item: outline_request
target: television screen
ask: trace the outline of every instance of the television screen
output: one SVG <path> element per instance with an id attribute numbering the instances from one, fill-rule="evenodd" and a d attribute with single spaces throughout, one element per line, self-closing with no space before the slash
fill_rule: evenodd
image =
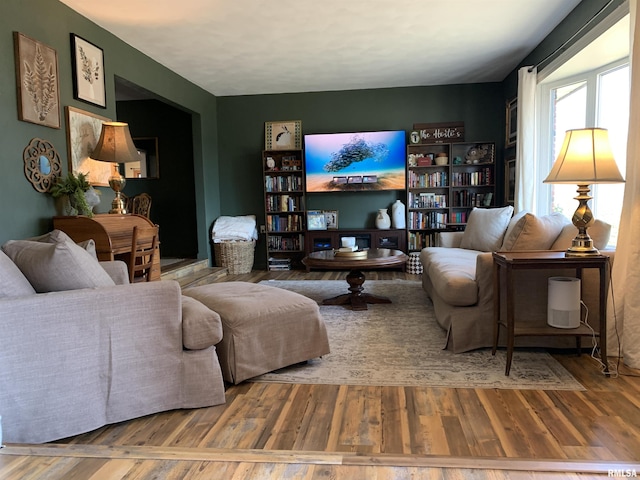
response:
<path id="1" fill-rule="evenodd" d="M 317 134 L 308 134 L 304 136 L 304 143 L 306 174 L 306 192 L 370 191 L 389 190 L 405 190 L 406 137 L 404 131 L 380 131 L 372 132 Z"/>

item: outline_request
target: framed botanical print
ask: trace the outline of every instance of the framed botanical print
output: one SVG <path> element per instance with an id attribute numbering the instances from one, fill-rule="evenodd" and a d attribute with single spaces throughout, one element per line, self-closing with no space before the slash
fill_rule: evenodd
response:
<path id="1" fill-rule="evenodd" d="M 325 216 L 325 221 L 327 229 L 338 229 L 338 211 L 336 210 L 326 210 L 323 212 Z"/>
<path id="2" fill-rule="evenodd" d="M 509 205 L 514 205 L 515 201 L 516 172 L 516 161 L 515 157 L 511 157 L 505 161 L 505 203 Z"/>
<path id="3" fill-rule="evenodd" d="M 90 157 L 100 137 L 103 122 L 109 122 L 111 119 L 72 107 L 67 105 L 66 109 L 67 123 L 67 140 L 68 148 L 69 170 L 75 174 L 83 172 L 92 186 L 109 186 L 108 180 L 118 169 L 118 164 L 94 160 Z"/>
<path id="4" fill-rule="evenodd" d="M 18 97 L 18 116 L 19 120 L 59 129 L 60 123 L 59 79 L 57 54 L 56 50 L 19 32 L 14 32 L 14 45 L 16 68 L 16 81 Z"/>
<path id="5" fill-rule="evenodd" d="M 506 109 L 506 128 L 505 147 L 510 147 L 515 145 L 517 141 L 517 97 L 507 102 Z"/>
<path id="6" fill-rule="evenodd" d="M 300 119 L 293 121 L 265 122 L 265 150 L 286 150 L 301 149 L 302 141 L 302 131 Z"/>
<path id="7" fill-rule="evenodd" d="M 106 109 L 106 99 L 105 78 L 103 50 L 99 47 L 80 37 L 72 33 L 71 40 L 73 77 L 73 88 L 74 98 Z"/>

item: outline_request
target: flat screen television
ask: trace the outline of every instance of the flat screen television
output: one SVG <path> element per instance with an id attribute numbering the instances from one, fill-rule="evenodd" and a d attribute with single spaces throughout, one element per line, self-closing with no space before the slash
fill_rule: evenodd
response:
<path id="1" fill-rule="evenodd" d="M 406 138 L 405 131 L 379 131 L 369 132 L 318 134 L 308 134 L 304 136 L 304 143 L 306 178 L 306 192 L 319 192 L 362 191 L 405 190 Z"/>

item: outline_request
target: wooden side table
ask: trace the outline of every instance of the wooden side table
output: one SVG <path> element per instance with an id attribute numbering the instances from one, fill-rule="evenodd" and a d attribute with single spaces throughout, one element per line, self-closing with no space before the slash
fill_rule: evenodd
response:
<path id="1" fill-rule="evenodd" d="M 582 279 L 582 271 L 586 268 L 595 268 L 599 270 L 599 306 L 600 328 L 596 335 L 599 339 L 599 344 L 602 360 L 605 366 L 605 374 L 609 375 L 607 360 L 606 338 L 607 334 L 606 323 L 606 298 L 609 281 L 609 277 L 607 269 L 609 258 L 603 255 L 599 255 L 580 257 L 566 257 L 565 252 L 547 251 L 529 251 L 525 252 L 493 252 L 494 272 L 494 337 L 492 354 L 496 354 L 501 324 L 507 328 L 507 357 L 505 375 L 509 375 L 513 354 L 515 336 L 575 336 L 578 342 L 581 337 L 594 335 L 590 329 L 582 323 L 579 327 L 572 329 L 566 329 L 551 327 L 546 324 L 539 326 L 517 326 L 515 319 L 513 271 L 520 269 L 575 269 L 577 278 Z M 501 299 L 504 295 L 506 299 L 506 319 L 501 319 Z"/>

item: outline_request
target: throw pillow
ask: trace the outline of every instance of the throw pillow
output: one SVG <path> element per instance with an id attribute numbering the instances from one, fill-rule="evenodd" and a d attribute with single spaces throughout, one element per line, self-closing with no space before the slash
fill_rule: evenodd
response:
<path id="1" fill-rule="evenodd" d="M 508 228 L 501 249 L 503 251 L 543 250 L 549 250 L 563 228 L 569 221 L 564 215 L 557 213 L 539 217 L 527 212 L 522 212 L 515 215 Z"/>
<path id="2" fill-rule="evenodd" d="M 38 293 L 79 289 L 84 288 L 95 288 L 115 285 L 112 279 L 91 254 L 68 239 L 66 235 L 55 234 L 50 237 L 54 243 L 48 243 L 26 240 L 10 240 L 2 246 L 2 250 L 9 256 Z"/>
<path id="3" fill-rule="evenodd" d="M 222 340 L 223 334 L 222 324 L 220 315 L 216 312 L 210 309 L 196 299 L 182 295 L 182 321 L 183 343 L 184 347 L 191 350 L 198 350 L 207 348 L 218 343 Z"/>
<path id="4" fill-rule="evenodd" d="M 592 239 L 594 244 L 594 247 L 600 250 L 606 249 L 609 241 L 611 230 L 611 225 L 603 221 L 596 219 L 593 225 L 587 229 L 587 232 Z M 578 232 L 577 228 L 571 223 L 567 223 L 551 247 L 552 250 L 567 250 L 571 245 L 573 240 Z"/>
<path id="5" fill-rule="evenodd" d="M 461 248 L 486 252 L 497 251 L 500 247 L 513 212 L 513 206 L 505 206 L 507 207 L 489 209 L 473 208 L 469 215 L 467 223 L 461 243 Z"/>
<path id="6" fill-rule="evenodd" d="M 32 286 L 16 265 L 11 260 L 4 252 L 0 251 L 0 298 L 7 297 L 14 297 L 32 295 L 36 293 Z"/>
<path id="7" fill-rule="evenodd" d="M 47 243 L 56 243 L 62 241 L 68 241 L 73 242 L 73 240 L 64 232 L 60 230 L 54 230 L 43 235 L 26 239 Z M 90 239 L 85 241 L 76 243 L 81 247 L 91 254 L 91 255 L 97 259 L 97 254 L 95 245 L 95 241 L 92 239 Z"/>

